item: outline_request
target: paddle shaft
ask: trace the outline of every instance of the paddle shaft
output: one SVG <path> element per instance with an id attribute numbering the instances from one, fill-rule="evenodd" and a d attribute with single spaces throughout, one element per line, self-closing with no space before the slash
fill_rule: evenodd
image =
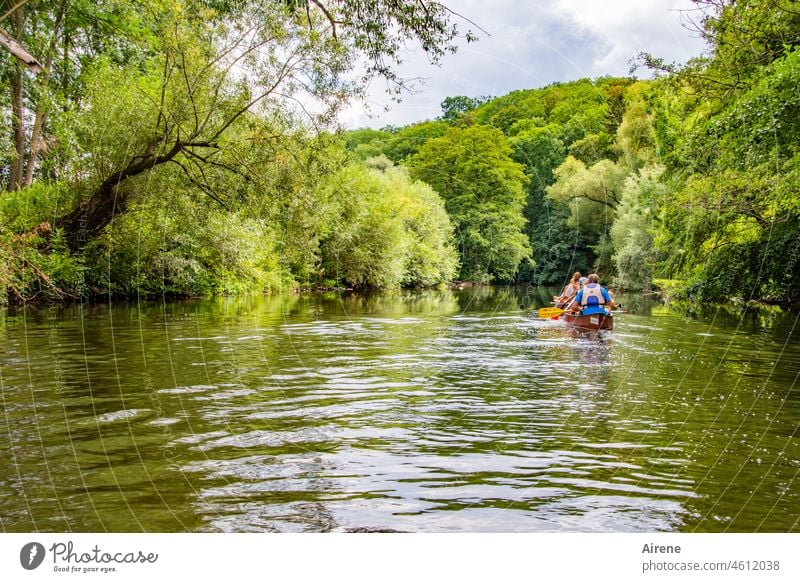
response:
<path id="1" fill-rule="evenodd" d="M 547 307 L 539 309 L 536 313 L 538 318 L 547 319 L 559 316 L 566 312 L 566 310 L 553 307 Z M 614 310 L 607 312 L 608 315 L 615 314 L 623 314 L 628 312 L 624 310 Z"/>

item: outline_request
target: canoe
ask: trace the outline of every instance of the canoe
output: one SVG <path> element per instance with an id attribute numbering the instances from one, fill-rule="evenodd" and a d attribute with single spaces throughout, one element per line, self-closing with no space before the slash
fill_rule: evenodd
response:
<path id="1" fill-rule="evenodd" d="M 586 331 L 609 330 L 613 330 L 613 316 L 601 314 L 587 315 L 575 315 L 566 313 L 562 316 L 568 327 Z"/>

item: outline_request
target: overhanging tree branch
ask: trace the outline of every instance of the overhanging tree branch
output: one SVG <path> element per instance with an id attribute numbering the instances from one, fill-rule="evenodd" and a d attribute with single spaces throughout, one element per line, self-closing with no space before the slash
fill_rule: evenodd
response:
<path id="1" fill-rule="evenodd" d="M 45 67 L 9 34 L 0 27 L 0 46 L 2 46 L 25 65 L 32 73 L 39 74 L 45 72 Z"/>
<path id="2" fill-rule="evenodd" d="M 332 34 L 335 39 L 337 36 L 336 21 L 333 16 L 323 4 L 317 0 L 311 0 L 311 2 L 317 6 L 322 11 L 326 18 L 330 22 L 332 29 Z"/>

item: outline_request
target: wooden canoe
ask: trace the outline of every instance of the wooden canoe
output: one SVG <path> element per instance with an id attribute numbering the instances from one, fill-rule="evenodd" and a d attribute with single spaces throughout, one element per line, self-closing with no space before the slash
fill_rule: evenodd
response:
<path id="1" fill-rule="evenodd" d="M 613 316 L 601 314 L 587 315 L 577 315 L 566 313 L 562 316 L 568 327 L 586 331 L 609 330 L 613 330 Z"/>

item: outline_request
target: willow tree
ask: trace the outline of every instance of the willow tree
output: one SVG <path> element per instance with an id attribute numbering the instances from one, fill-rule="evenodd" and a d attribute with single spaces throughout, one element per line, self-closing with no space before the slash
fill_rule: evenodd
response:
<path id="1" fill-rule="evenodd" d="M 131 181 L 166 163 L 177 164 L 198 190 L 225 205 L 226 192 L 215 192 L 206 176 L 221 170 L 244 175 L 249 171 L 224 151 L 246 133 L 256 139 L 270 129 L 258 128 L 260 118 L 271 117 L 318 129 L 327 126 L 344 103 L 361 95 L 370 79 L 379 76 L 387 80 L 390 91 L 400 91 L 405 83 L 394 71 L 407 41 L 416 41 L 434 62 L 455 49 L 454 40 L 458 34 L 453 13 L 441 4 L 417 1 L 313 0 L 245 0 L 235 1 L 189 0 L 178 6 L 152 0 L 139 0 L 126 12 L 118 1 L 108 0 L 99 4 L 117 8 L 98 20 L 115 23 L 124 15 L 135 15 L 124 21 L 124 36 L 136 41 L 109 51 L 73 48 L 69 61 L 94 62 L 80 71 L 79 84 L 86 91 L 69 109 L 61 126 L 63 139 L 57 145 L 68 150 L 72 161 L 61 171 L 79 180 L 80 200 L 56 222 L 74 251 L 101 233 L 115 215 L 125 211 L 137 191 Z M 38 12 L 49 19 L 53 39 L 60 39 L 58 15 L 74 15 L 74 1 L 43 2 Z M 27 151 L 39 155 L 30 143 L 16 148 L 15 164 Z M 26 117 L 18 113 L 8 116 L 18 121 L 15 131 Z M 103 38 L 109 32 L 101 27 L 95 31 Z"/>

